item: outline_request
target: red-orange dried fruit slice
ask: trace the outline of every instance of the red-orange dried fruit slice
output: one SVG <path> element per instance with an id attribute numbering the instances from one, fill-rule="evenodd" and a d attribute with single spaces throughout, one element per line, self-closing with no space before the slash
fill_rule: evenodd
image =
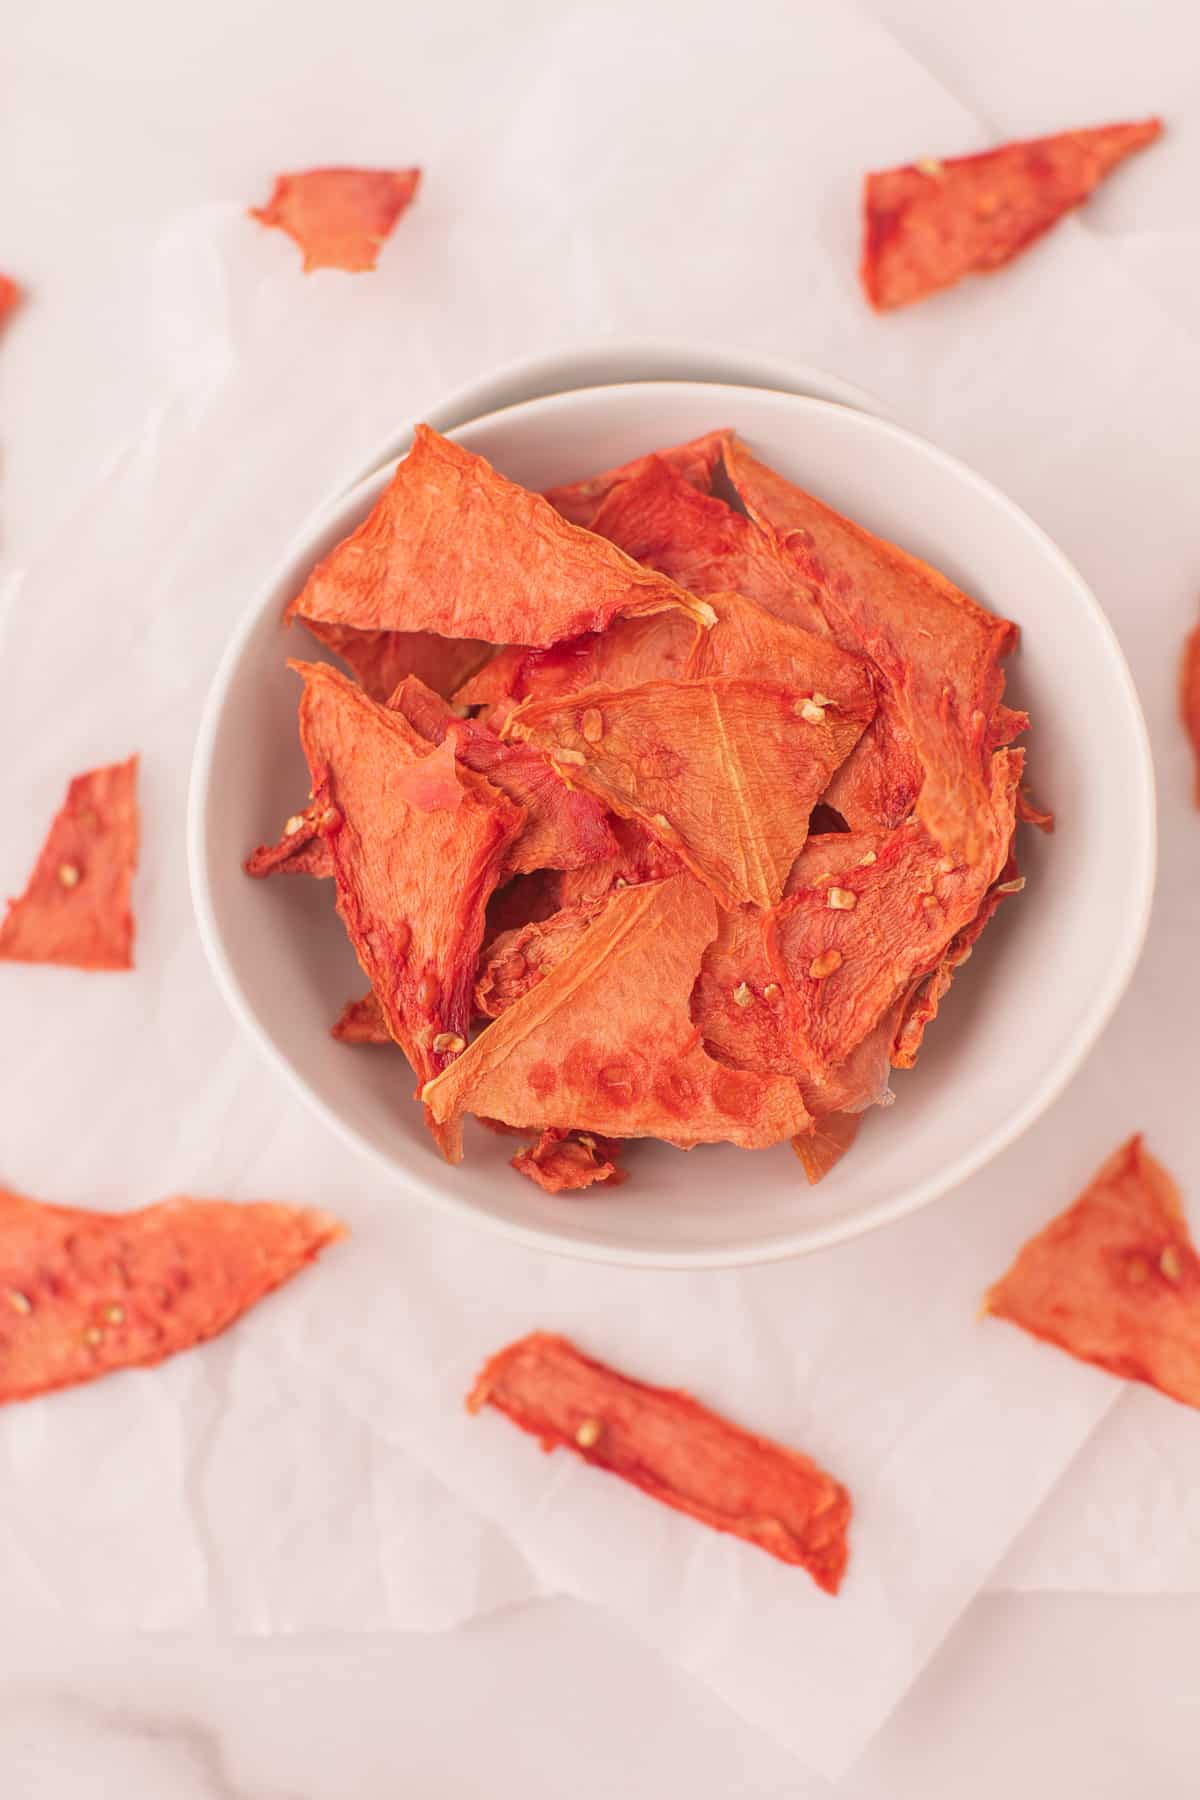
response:
<path id="1" fill-rule="evenodd" d="M 22 297 L 22 291 L 18 283 L 10 277 L 0 274 L 0 326 L 4 323 L 9 315 L 19 303 Z"/>
<path id="2" fill-rule="evenodd" d="M 600 1183 L 617 1186 L 628 1177 L 614 1161 L 621 1147 L 612 1140 L 590 1135 L 549 1130 L 543 1132 L 536 1143 L 511 1157 L 511 1166 L 549 1193 L 580 1191 Z"/>
<path id="3" fill-rule="evenodd" d="M 893 1067 L 908 1068 L 915 1066 L 926 1028 L 936 1016 L 958 970 L 971 956 L 976 942 L 1004 899 L 1020 891 L 1024 884 L 1014 858 L 1010 856 L 998 882 L 988 891 L 975 917 L 952 938 L 936 968 L 916 987 L 907 1005 L 894 1041 L 892 1059 Z"/>
<path id="4" fill-rule="evenodd" d="M 1181 660 L 1179 688 L 1180 717 L 1195 756 L 1194 801 L 1196 806 L 1200 808 L 1200 625 L 1196 625 L 1186 638 Z"/>
<path id="5" fill-rule="evenodd" d="M 704 949 L 717 931 L 717 907 L 706 890 L 685 874 L 617 892 L 569 955 L 482 1032 L 454 1063 L 421 1091 L 434 1119 L 447 1126 L 468 1112 L 528 1128 L 576 1130 L 617 1138 L 657 1136 L 683 1147 L 709 1141 L 731 1141 L 752 1149 L 790 1137 L 806 1127 L 810 1119 L 794 1081 L 725 1068 L 705 1054 L 687 1005 Z"/>
<path id="6" fill-rule="evenodd" d="M 24 1400 L 125 1368 L 151 1365 L 219 1334 L 267 1294 L 292 1277 L 346 1231 L 328 1213 L 279 1205 L 179 1198 L 121 1215 L 44 1204 L 0 1189 L 0 1403 Z"/>
<path id="7" fill-rule="evenodd" d="M 923 774 L 915 807 L 934 838 L 950 853 L 973 862 L 981 854 L 988 815 L 991 722 L 1004 693 L 1001 660 L 1016 640 L 1015 626 L 986 612 L 934 569 L 846 519 L 757 461 L 735 437 L 725 447 L 726 468 L 750 513 L 772 532 L 813 588 L 836 641 L 867 656 L 877 666 L 889 692 L 879 714 L 902 725 Z M 835 787 L 824 797 L 854 825 L 854 809 Z"/>
<path id="8" fill-rule="evenodd" d="M 418 765 L 436 755 L 402 715 L 376 704 L 348 679 L 326 665 L 294 665 L 304 680 L 299 729 L 315 792 L 326 799 L 325 831 L 333 859 L 339 912 L 393 1038 L 404 1051 L 422 1084 L 451 1062 L 467 1040 L 474 972 L 482 938 L 487 900 L 497 882 L 509 847 L 525 820 L 521 810 L 481 778 L 453 762 L 447 772 L 462 789 L 457 807 L 415 805 L 405 792 Z M 435 1137 L 449 1156 L 458 1157 L 455 1131 L 435 1130 Z"/>
<path id="9" fill-rule="evenodd" d="M 767 952 L 783 990 L 796 1051 L 816 1075 L 841 1063 L 879 1021 L 897 993 L 935 968 L 951 939 L 973 919 L 1008 859 L 1015 822 L 1015 798 L 1023 761 L 1021 750 L 1004 750 L 995 756 L 985 857 L 972 865 L 943 853 L 917 818 L 905 823 L 882 844 L 872 863 L 842 872 L 837 882 L 798 888 L 774 911 L 767 930 Z"/>
<path id="10" fill-rule="evenodd" d="M 1077 1201 L 1024 1246 L 1007 1274 L 986 1294 L 985 1310 L 1076 1356 L 1121 1377 L 1146 1383 L 1189 1406 L 1200 1407 L 1200 1261 L 1189 1233 L 1178 1188 L 1164 1167 L 1146 1150 L 1140 1134 L 1133 1137 L 1109 1158 Z"/>
<path id="11" fill-rule="evenodd" d="M 405 676 L 414 675 L 437 694 L 448 698 L 484 666 L 493 655 L 493 645 L 474 639 L 453 639 L 426 632 L 356 630 L 352 627 L 305 619 L 304 623 L 315 638 L 345 662 L 371 698 L 385 702 Z"/>
<path id="12" fill-rule="evenodd" d="M 656 569 L 700 597 L 733 590 L 759 603 L 778 617 L 808 630 L 826 634 L 824 619 L 805 583 L 769 533 L 718 497 L 699 491 L 661 457 L 651 457 L 610 491 L 590 526 L 641 563 Z"/>
<path id="13" fill-rule="evenodd" d="M 851 1499 L 846 1489 L 806 1456 L 732 1424 L 681 1391 L 657 1388 L 634 1380 L 588 1358 L 563 1338 L 538 1331 L 506 1347 L 485 1363 L 466 1402 L 473 1413 L 490 1403 L 549 1450 L 562 1446 L 635 1485 L 655 1499 L 716 1530 L 734 1535 L 783 1561 L 806 1569 L 822 1590 L 836 1594 L 847 1566 Z"/>
<path id="14" fill-rule="evenodd" d="M 561 780 L 545 757 L 524 743 L 503 741 L 480 721 L 458 719 L 449 706 L 414 677 L 408 677 L 389 698 L 389 707 L 402 713 L 422 736 L 433 743 L 448 744 L 461 763 L 486 779 L 524 809 L 526 816 L 522 831 L 509 849 L 505 867 L 516 875 L 540 869 L 571 869 L 611 857 L 618 847 L 603 807 L 592 795 L 572 789 Z"/>
<path id="15" fill-rule="evenodd" d="M 563 874 L 558 885 L 558 901 L 563 908 L 600 899 L 618 889 L 678 874 L 683 866 L 678 856 L 654 838 L 638 822 L 613 815 L 610 822 L 618 847 L 616 854 L 609 858 Z"/>
<path id="16" fill-rule="evenodd" d="M 418 169 L 376 170 L 336 167 L 279 175 L 266 207 L 249 209 L 250 216 L 269 227 L 277 227 L 290 235 L 303 252 L 305 273 L 321 268 L 335 268 L 354 273 L 375 269 L 381 247 L 416 194 L 422 172 Z"/>
<path id="17" fill-rule="evenodd" d="M 1072 131 L 1005 145 L 983 153 L 948 159 L 931 159 L 867 175 L 864 186 L 864 233 L 861 278 L 868 301 L 879 310 L 906 305 L 954 284 L 967 274 L 993 271 L 1007 263 L 1067 213 L 1084 202 L 1100 182 L 1130 153 L 1151 143 L 1162 133 L 1161 120 Z"/>
<path id="18" fill-rule="evenodd" d="M 358 1000 L 347 1002 L 331 1030 L 331 1036 L 340 1041 L 351 1044 L 389 1044 L 393 1042 L 381 1007 L 372 989 Z"/>
<path id="19" fill-rule="evenodd" d="M 809 1185 L 817 1185 L 851 1148 L 861 1123 L 861 1113 L 833 1112 L 815 1120 L 809 1131 L 793 1139 L 793 1148 L 804 1169 Z"/>
<path id="20" fill-rule="evenodd" d="M 446 637 L 544 645 L 608 626 L 614 618 L 677 610 L 707 621 L 705 606 L 657 573 L 642 568 L 607 542 L 564 521 L 547 501 L 500 476 L 487 462 L 422 424 L 387 489 L 364 521 L 315 568 L 287 615 L 366 630 L 430 631 Z"/>
<path id="21" fill-rule="evenodd" d="M 246 860 L 243 866 L 247 874 L 257 879 L 264 879 L 274 874 L 303 874 L 318 878 L 332 878 L 334 873 L 332 856 L 327 839 L 321 832 L 321 820 L 327 808 L 327 800 L 322 797 L 310 802 L 305 808 L 289 817 L 276 843 L 260 845 Z"/>
<path id="22" fill-rule="evenodd" d="M 63 805 L 54 819 L 23 896 L 10 902 L 0 930 L 0 960 L 66 965 L 88 970 L 127 970 L 133 967 L 134 922 L 130 908 L 130 892 L 138 857 L 139 821 L 136 790 L 138 760 L 135 755 L 123 763 L 94 769 L 71 780 Z"/>
<path id="23" fill-rule="evenodd" d="M 596 514 L 608 495 L 618 484 L 638 479 L 647 468 L 661 462 L 693 488 L 703 493 L 710 491 L 716 466 L 720 460 L 722 432 L 714 431 L 696 440 L 646 455 L 592 477 L 546 490 L 545 497 L 565 519 L 587 529 L 595 529 Z"/>
<path id="24" fill-rule="evenodd" d="M 515 646 L 506 647 L 453 696 L 457 704 L 490 706 L 489 723 L 498 724 L 519 701 L 532 697 L 541 699 L 570 694 L 593 685 L 626 687 L 657 679 L 681 679 L 704 629 L 692 618 L 670 611 L 643 617 L 617 620 L 605 631 L 584 634 L 543 649 Z"/>
<path id="25" fill-rule="evenodd" d="M 525 702 L 511 717 L 505 729 L 546 751 L 573 781 L 623 817 L 634 818 L 683 860 L 726 906 L 749 902 L 766 907 L 776 902 L 807 833 L 809 816 L 834 770 L 852 748 L 870 716 L 871 703 L 821 708 L 797 687 L 761 679 L 722 679 L 653 683 L 630 689 L 591 689 L 563 700 Z"/>
<path id="26" fill-rule="evenodd" d="M 530 921 L 519 928 L 499 934 L 487 948 L 479 966 L 474 997 L 477 1013 L 494 1019 L 540 982 L 546 973 L 572 951 L 603 910 L 605 902 L 600 900 L 587 904 L 567 907 L 540 921 Z"/>

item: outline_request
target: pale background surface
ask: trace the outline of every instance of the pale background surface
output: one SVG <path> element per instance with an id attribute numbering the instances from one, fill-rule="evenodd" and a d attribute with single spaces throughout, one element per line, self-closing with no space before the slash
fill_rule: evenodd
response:
<path id="1" fill-rule="evenodd" d="M 686 336 L 799 355 L 874 389 L 894 414 L 959 452 L 1024 503 L 1079 564 L 1121 632 L 1150 720 L 1160 778 L 1164 867 L 1150 949 L 1119 1017 L 1068 1095 L 995 1169 L 888 1241 L 917 1326 L 937 1239 L 1009 1204 L 1033 1221 L 1067 1196 L 1121 1134 L 1143 1125 L 1193 1197 L 1200 1191 L 1194 1100 L 1196 826 L 1172 715 L 1172 650 L 1195 608 L 1197 447 L 1200 110 L 1197 27 L 1186 5 L 1011 4 L 987 23 L 941 0 L 845 5 L 411 7 L 215 4 L 182 20 L 150 5 L 44 6 L 7 31 L 0 130 L 0 259 L 34 294 L 0 348 L 0 653 L 5 700 L 0 749 L 22 816 L 5 835 L 0 888 L 18 887 L 67 770 L 143 748 L 147 832 L 138 977 L 109 986 L 8 971 L 0 1075 L 8 1101 L 0 1177 L 44 1197 L 138 1204 L 172 1188 L 309 1198 L 342 1207 L 360 1228 L 392 1225 L 403 1346 L 457 1255 L 487 1343 L 505 1263 L 474 1237 L 404 1220 L 236 1041 L 187 924 L 181 806 L 191 733 L 213 662 L 246 594 L 309 506 L 387 434 L 457 384 L 511 358 L 603 336 Z M 1 1421 L 0 1785 L 11 1795 L 339 1796 L 677 1792 L 896 1800 L 1009 1794 L 1192 1795 L 1200 1719 L 1194 1668 L 1200 1624 L 1200 1438 L 1194 1417 L 1149 1394 L 1096 1389 L 1101 1426 L 880 1731 L 834 1788 L 608 1614 L 569 1598 L 413 1456 L 405 1431 L 374 1433 L 340 1409 L 335 1378 L 311 1394 L 344 1289 L 332 1270 L 204 1358 Z M 1171 136 L 1015 270 L 894 320 L 871 319 L 854 293 L 856 177 L 869 165 L 1155 110 Z M 425 164 L 428 184 L 371 278 L 300 278 L 291 245 L 241 220 L 277 169 L 336 160 Z M 328 1488 L 288 1510 L 293 1464 L 277 1418 L 298 1418 L 328 1446 Z M 708 1288 L 730 1342 L 743 1309 L 783 1300 L 786 1270 Z M 633 1291 L 608 1275 L 593 1284 L 592 1307 Z M 261 1372 L 277 1383 L 268 1433 Z"/>

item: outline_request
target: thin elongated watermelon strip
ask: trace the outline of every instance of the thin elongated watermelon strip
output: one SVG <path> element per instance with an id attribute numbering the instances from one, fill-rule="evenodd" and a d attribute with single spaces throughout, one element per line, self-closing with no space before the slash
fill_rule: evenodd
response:
<path id="1" fill-rule="evenodd" d="M 851 1499 L 846 1489 L 807 1456 L 736 1426 L 685 1393 L 641 1383 L 587 1357 L 563 1337 L 537 1331 L 499 1351 L 483 1367 L 466 1402 L 470 1412 L 491 1405 L 550 1450 L 563 1447 L 631 1483 L 655 1499 L 716 1530 L 738 1537 L 784 1562 L 804 1568 L 824 1591 L 836 1595 L 847 1567 Z"/>
<path id="2" fill-rule="evenodd" d="M 276 1205 L 180 1198 L 119 1215 L 44 1204 L 0 1189 L 0 1403 L 29 1398 L 125 1368 L 153 1365 L 220 1333 L 269 1292 L 287 1281 L 346 1231 L 336 1219 L 321 1211 Z"/>

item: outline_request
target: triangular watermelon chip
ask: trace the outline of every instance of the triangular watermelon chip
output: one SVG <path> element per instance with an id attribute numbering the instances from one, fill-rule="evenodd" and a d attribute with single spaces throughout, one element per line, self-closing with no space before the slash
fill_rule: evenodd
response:
<path id="1" fill-rule="evenodd" d="M 648 467 L 661 462 L 698 492 L 707 493 L 711 490 L 714 472 L 721 456 L 721 431 L 713 431 L 696 440 L 646 455 L 592 477 L 546 490 L 544 496 L 565 519 L 587 529 L 595 529 L 596 514 L 608 495 L 617 485 L 638 479 Z"/>
<path id="2" fill-rule="evenodd" d="M 42 849 L 24 895 L 11 902 L 0 930 L 0 960 L 68 965 L 88 970 L 126 970 L 131 968 L 134 925 L 130 907 L 130 892 L 138 856 L 139 822 L 136 792 L 138 758 L 134 756 L 124 763 L 103 767 L 74 778 Z"/>
<path id="3" fill-rule="evenodd" d="M 1007 263 L 1069 211 L 1083 203 L 1102 180 L 1130 153 L 1151 143 L 1162 133 L 1161 121 L 1154 120 L 1074 131 L 1005 145 L 988 152 L 944 160 L 930 159 L 867 176 L 864 191 L 864 239 L 861 277 L 869 301 L 880 310 L 915 302 L 971 273 L 989 272 Z"/>
<path id="4" fill-rule="evenodd" d="M 333 860 L 338 910 L 391 1033 L 423 1083 L 452 1061 L 465 1045 L 470 1019 L 473 978 L 483 934 L 486 904 L 500 876 L 508 847 L 524 824 L 524 812 L 478 776 L 430 747 L 401 714 L 379 706 L 345 677 L 326 665 L 295 665 L 306 683 L 300 706 L 300 736 L 316 792 L 327 802 L 322 826 Z M 451 1154 L 454 1137 L 438 1131 L 438 1140 Z"/>
<path id="5" fill-rule="evenodd" d="M 448 1126 L 467 1112 L 522 1128 L 578 1130 L 609 1137 L 657 1136 L 684 1147 L 703 1142 L 730 1141 L 754 1148 L 777 1142 L 806 1128 L 810 1119 L 794 1081 L 725 1068 L 706 1055 L 689 1014 L 689 997 L 704 949 L 716 933 L 717 909 L 709 893 L 686 874 L 617 892 L 574 947 L 536 986 L 506 1009 L 442 1075 L 421 1090 L 434 1119 Z"/>
<path id="6" fill-rule="evenodd" d="M 124 1368 L 149 1366 L 220 1333 L 269 1292 L 284 1283 L 345 1232 L 339 1222 L 324 1212 L 276 1205 L 179 1198 L 121 1215 L 48 1205 L 0 1189 L 0 1403 L 26 1399 Z"/>
<path id="7" fill-rule="evenodd" d="M 868 688 L 846 706 L 817 704 L 811 685 L 790 674 L 782 680 L 728 679 L 648 683 L 632 689 L 590 689 L 562 701 L 527 702 L 510 717 L 505 729 L 546 751 L 565 775 L 620 815 L 637 821 L 706 883 L 725 906 L 749 901 L 765 908 L 780 898 L 790 869 L 806 838 L 810 814 L 834 771 L 852 749 L 874 709 Z"/>
<path id="8" fill-rule="evenodd" d="M 317 566 L 287 616 L 370 631 L 414 631 L 507 644 L 549 644 L 605 627 L 615 618 L 680 609 L 707 623 L 707 609 L 667 579 L 641 567 L 605 541 L 565 521 L 545 499 L 504 478 L 485 461 L 422 424 L 388 487 L 362 524 Z"/>
<path id="9" fill-rule="evenodd" d="M 1178 1189 L 1168 1172 L 1148 1153 L 1139 1134 L 1115 1152 L 1075 1203 L 1023 1247 L 1011 1269 L 986 1297 L 986 1310 L 1086 1361 L 1127 1379 L 1143 1382 L 1192 1407 L 1200 1407 L 1200 1259 L 1191 1240 Z"/>

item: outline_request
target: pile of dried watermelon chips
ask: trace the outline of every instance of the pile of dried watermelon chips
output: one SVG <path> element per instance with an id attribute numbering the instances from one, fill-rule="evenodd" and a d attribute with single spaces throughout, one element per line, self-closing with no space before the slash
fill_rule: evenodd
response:
<path id="1" fill-rule="evenodd" d="M 862 1111 L 889 1098 L 889 1070 L 911 1067 L 954 974 L 1002 899 L 1022 886 L 1012 855 L 1016 820 L 1035 815 L 1021 794 L 1027 715 L 1003 704 L 1003 661 L 1017 634 L 933 569 L 786 481 L 725 430 L 541 496 L 523 489 L 456 444 L 424 426 L 369 516 L 314 569 L 287 611 L 346 666 L 300 662 L 299 730 L 312 787 L 276 842 L 253 853 L 248 871 L 326 877 L 369 986 L 332 1027 L 347 1042 L 392 1042 L 405 1052 L 432 1136 L 450 1161 L 461 1159 L 466 1115 L 527 1137 L 513 1164 L 552 1192 L 618 1179 L 621 1140 L 652 1137 L 683 1149 L 724 1140 L 750 1150 L 791 1140 L 814 1181 L 848 1148 Z"/>

